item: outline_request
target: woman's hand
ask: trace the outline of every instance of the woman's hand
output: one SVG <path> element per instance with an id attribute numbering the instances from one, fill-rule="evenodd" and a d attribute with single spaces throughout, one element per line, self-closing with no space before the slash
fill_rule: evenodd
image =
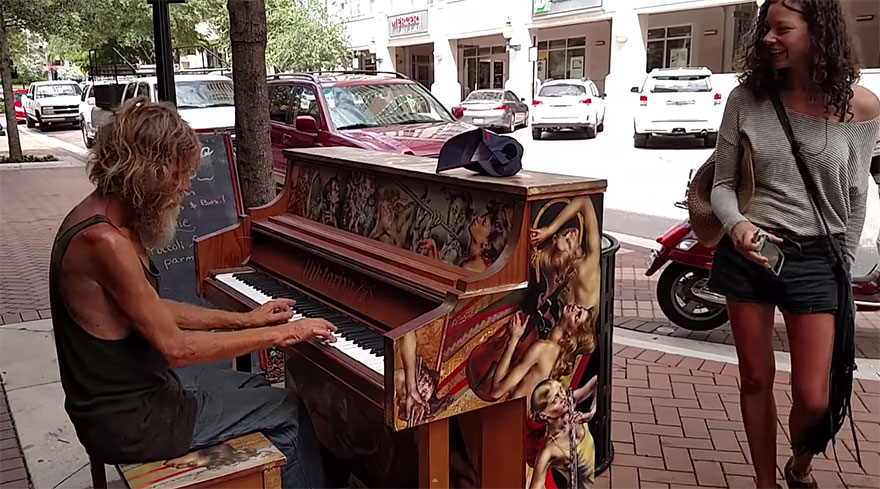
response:
<path id="1" fill-rule="evenodd" d="M 419 253 L 425 256 L 435 259 L 439 259 L 439 253 L 437 245 L 434 239 L 430 238 L 421 239 L 418 243 L 418 249 Z"/>
<path id="2" fill-rule="evenodd" d="M 736 249 L 743 255 L 750 260 L 762 266 L 768 265 L 768 259 L 758 252 L 759 239 L 761 235 L 765 235 L 773 242 L 778 244 L 782 242 L 781 238 L 761 230 L 749 221 L 745 220 L 737 223 L 731 231 L 730 236 Z"/>
<path id="3" fill-rule="evenodd" d="M 537 229 L 530 229 L 530 244 L 535 247 L 540 245 L 553 235 L 553 231 L 548 227 L 545 227 Z"/>
<path id="4" fill-rule="evenodd" d="M 525 330 L 527 323 L 528 317 L 525 313 L 521 311 L 517 311 L 512 317 L 508 327 L 509 327 L 511 335 L 511 341 L 519 341 Z"/>

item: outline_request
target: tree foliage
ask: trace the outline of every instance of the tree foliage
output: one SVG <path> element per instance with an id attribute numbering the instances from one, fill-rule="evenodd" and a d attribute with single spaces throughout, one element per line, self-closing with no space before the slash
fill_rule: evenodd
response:
<path id="1" fill-rule="evenodd" d="M 335 68 L 348 65 L 351 58 L 350 44 L 345 33 L 345 25 L 331 18 L 322 0 L 265 0 L 267 24 L 267 45 L 266 52 L 267 64 L 279 71 L 309 71 Z M 213 22 L 224 41 L 228 39 L 229 23 L 227 15 L 221 14 L 215 18 Z"/>
<path id="2" fill-rule="evenodd" d="M 80 8 L 69 14 L 76 19 L 69 31 L 59 34 L 68 50 L 64 58 L 85 58 L 88 51 L 95 50 L 100 62 L 117 64 L 121 61 L 115 53 L 114 49 L 134 63 L 154 63 L 154 50 L 152 6 L 145 0 L 103 0 L 99 1 L 84 1 Z M 204 46 L 209 42 L 206 36 L 200 32 L 199 25 L 211 19 L 226 6 L 224 0 L 188 0 L 184 3 L 176 3 L 169 6 L 173 43 L 175 47 Z"/>

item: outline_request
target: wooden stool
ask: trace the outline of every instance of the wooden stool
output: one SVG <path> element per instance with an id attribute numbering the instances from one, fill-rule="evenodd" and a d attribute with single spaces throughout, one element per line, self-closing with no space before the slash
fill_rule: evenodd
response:
<path id="1" fill-rule="evenodd" d="M 225 442 L 221 444 L 195 451 L 173 460 L 134 464 L 116 465 L 117 469 L 129 489 L 154 489 L 213 488 L 217 489 L 246 488 L 281 489 L 281 468 L 287 463 L 284 455 L 267 439 L 261 433 L 254 433 Z M 99 489 L 107 488 L 102 465 L 91 460 L 91 469 L 94 488 Z"/>

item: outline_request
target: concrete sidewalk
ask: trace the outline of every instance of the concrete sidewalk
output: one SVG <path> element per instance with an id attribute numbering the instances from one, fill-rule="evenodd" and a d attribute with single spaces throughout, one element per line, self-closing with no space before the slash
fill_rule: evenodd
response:
<path id="1" fill-rule="evenodd" d="M 754 479 L 739 410 L 737 367 L 733 364 L 698 358 L 701 354 L 695 350 L 692 357 L 615 343 L 613 361 L 612 437 L 616 454 L 611 467 L 596 482 L 598 488 L 754 487 Z M 63 399 L 50 321 L 41 320 L 0 327 L 0 369 L 6 384 L 9 403 L 35 489 L 88 488 L 91 483 L 86 456 L 63 408 Z M 853 409 L 858 429 L 854 434 L 847 423 L 839 436 L 837 451 L 843 470 L 839 473 L 832 455 L 819 457 L 815 464 L 816 476 L 823 488 L 880 487 L 880 381 L 857 380 L 854 386 Z M 789 374 L 781 371 L 776 374 L 775 392 L 779 410 L 779 468 L 785 463 L 788 450 L 788 408 L 791 404 Z M 854 462 L 853 437 L 859 438 L 866 473 Z M 619 339 L 624 343 L 634 344 L 633 338 L 649 338 L 645 333 L 628 332 Z M 106 471 L 113 487 L 124 487 L 114 470 L 107 466 Z"/>
<path id="2" fill-rule="evenodd" d="M 47 162 L 43 167 L 54 163 L 53 167 L 62 166 L 83 166 L 87 160 L 89 152 L 83 148 L 40 133 L 36 130 L 28 129 L 23 125 L 18 126 L 23 154 L 37 156 L 52 155 L 59 159 L 59 162 Z M 3 135 L 0 139 L 0 154 L 8 156 L 9 152 L 8 137 Z M 24 168 L 41 166 L 32 164 L 24 164 Z M 4 164 L 2 167 L 12 168 Z"/>

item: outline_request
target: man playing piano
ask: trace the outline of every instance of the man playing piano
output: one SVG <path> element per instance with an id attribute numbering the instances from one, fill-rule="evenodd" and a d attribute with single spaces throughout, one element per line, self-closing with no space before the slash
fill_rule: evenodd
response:
<path id="1" fill-rule="evenodd" d="M 157 293 L 158 272 L 146 254 L 146 246 L 162 246 L 174 237 L 180 202 L 190 186 L 190 174 L 200 163 L 200 146 L 194 131 L 182 120 L 172 105 L 151 103 L 142 98 L 128 103 L 99 134 L 88 174 L 97 188 L 70 212 L 61 225 L 51 254 L 50 293 L 53 324 L 66 410 L 88 454 L 103 463 L 125 463 L 169 459 L 252 432 L 261 432 L 288 457 L 282 476 L 284 487 L 323 487 L 324 482 L 318 447 L 305 409 L 292 392 L 271 387 L 261 376 L 195 366 L 175 372 L 171 369 L 220 361 L 275 345 L 286 346 L 317 337 L 333 342 L 335 326 L 321 319 L 291 320 L 293 301 L 272 301 L 249 313 L 233 313 L 204 309 L 160 299 Z"/>

